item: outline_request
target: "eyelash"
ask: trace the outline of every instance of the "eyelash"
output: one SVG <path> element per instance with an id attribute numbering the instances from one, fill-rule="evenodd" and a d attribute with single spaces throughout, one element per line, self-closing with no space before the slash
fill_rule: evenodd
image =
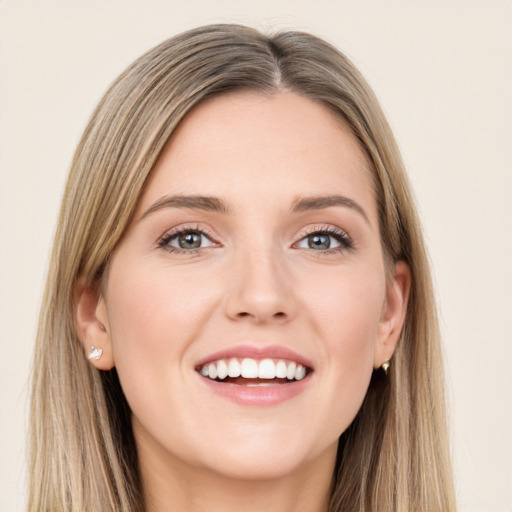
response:
<path id="1" fill-rule="evenodd" d="M 317 252 L 321 254 L 328 254 L 343 253 L 354 249 L 354 243 L 348 234 L 343 230 L 329 226 L 318 226 L 310 229 L 302 235 L 298 242 L 294 243 L 292 247 L 296 247 L 300 243 L 312 235 L 326 235 L 335 239 L 340 244 L 338 247 L 315 251 L 314 249 L 308 249 L 312 252 Z M 198 226 L 184 226 L 169 231 L 158 241 L 157 246 L 166 250 L 172 253 L 185 254 L 190 255 L 195 254 L 208 247 L 203 247 L 188 249 L 183 249 L 169 245 L 171 241 L 182 235 L 189 233 L 195 233 L 207 238 L 212 242 L 212 246 L 218 246 L 219 244 L 207 230 Z"/>
<path id="2" fill-rule="evenodd" d="M 309 229 L 306 233 L 302 235 L 299 241 L 293 245 L 296 245 L 312 235 L 326 235 L 335 239 L 340 245 L 337 247 L 317 251 L 310 249 L 313 252 L 317 252 L 322 255 L 329 254 L 343 253 L 354 249 L 354 243 L 350 236 L 344 231 L 338 228 L 331 226 L 316 226 Z"/>
<path id="3" fill-rule="evenodd" d="M 207 238 L 212 242 L 212 246 L 220 245 L 215 240 L 212 234 L 205 229 L 198 226 L 182 226 L 168 232 L 158 241 L 157 246 L 166 250 L 171 253 L 185 254 L 189 255 L 198 253 L 200 251 L 206 248 L 202 247 L 190 249 L 183 249 L 169 245 L 171 241 L 182 235 L 189 233 L 193 233 L 198 234 Z"/>

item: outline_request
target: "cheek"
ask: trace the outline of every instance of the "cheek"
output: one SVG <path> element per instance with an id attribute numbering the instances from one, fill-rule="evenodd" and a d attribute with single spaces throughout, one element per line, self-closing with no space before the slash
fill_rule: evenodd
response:
<path id="1" fill-rule="evenodd" d="M 113 293 L 108 293 L 109 318 L 115 363 L 121 379 L 129 383 L 139 379 L 147 371 L 153 376 L 167 379 L 169 371 L 175 373 L 183 371 L 180 365 L 187 348 L 199 334 L 215 300 L 215 287 L 204 287 L 204 279 L 190 275 L 185 277 L 167 267 L 146 267 L 139 265 L 136 272 L 131 272 L 125 267 L 118 265 L 124 270 L 122 275 L 113 273 L 109 278 L 109 286 Z M 202 292 L 196 293 L 199 288 Z"/>
<path id="2" fill-rule="evenodd" d="M 161 430 L 161 439 L 179 439 L 184 435 L 172 419 L 177 411 L 188 411 L 186 397 L 174 391 L 190 382 L 190 360 L 189 349 L 200 336 L 217 301 L 218 287 L 205 285 L 204 277 L 162 264 L 148 265 L 139 262 L 136 269 L 118 261 L 109 278 L 107 293 L 107 303 L 109 311 L 109 324 L 113 346 L 115 366 L 124 392 L 134 416 L 142 422 L 148 430 L 155 428 Z M 184 422 L 188 425 L 196 421 L 184 413 Z"/>
<path id="3" fill-rule="evenodd" d="M 314 292 L 310 292 L 304 299 L 310 303 L 311 321 L 316 327 L 327 344 L 329 352 L 340 356 L 352 354 L 365 353 L 367 348 L 372 348 L 376 340 L 385 297 L 385 280 L 383 272 L 369 272 L 365 269 L 346 268 L 331 272 L 325 276 L 316 276 Z"/>
<path id="4" fill-rule="evenodd" d="M 185 327 L 190 330 L 199 325 L 199 321 L 212 300 L 203 278 L 190 274 L 184 276 L 168 267 L 155 267 L 143 269 L 141 264 L 134 272 L 125 271 L 122 275 L 113 274 L 109 280 L 109 288 L 116 291 L 108 294 L 110 310 L 113 314 L 109 316 L 115 330 L 114 337 L 123 345 L 130 339 L 143 345 L 167 340 L 166 344 Z"/>
<path id="5" fill-rule="evenodd" d="M 327 413 L 323 419 L 332 429 L 333 437 L 339 436 L 349 425 L 356 415 L 366 394 L 373 370 L 374 349 L 378 339 L 379 324 L 385 295 L 385 285 L 384 274 L 360 272 L 352 270 L 348 272 L 331 273 L 328 280 L 316 279 L 315 294 L 309 294 L 311 318 L 321 343 L 318 350 L 324 350 L 323 365 L 317 374 L 325 381 L 324 392 L 330 406 L 325 409 Z M 330 293 L 324 292 L 326 287 Z"/>

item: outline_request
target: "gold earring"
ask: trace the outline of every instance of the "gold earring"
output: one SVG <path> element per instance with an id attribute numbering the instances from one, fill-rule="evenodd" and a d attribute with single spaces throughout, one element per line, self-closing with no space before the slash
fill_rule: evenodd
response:
<path id="1" fill-rule="evenodd" d="M 384 371 L 386 375 L 388 374 L 388 370 L 390 366 L 390 364 L 389 360 L 387 361 L 385 361 L 381 366 L 381 367 Z"/>

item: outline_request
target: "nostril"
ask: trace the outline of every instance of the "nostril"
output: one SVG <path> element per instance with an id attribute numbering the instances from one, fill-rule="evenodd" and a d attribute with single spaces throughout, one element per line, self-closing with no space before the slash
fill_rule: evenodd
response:
<path id="1" fill-rule="evenodd" d="M 240 318 L 248 317 L 253 316 L 257 316 L 252 314 L 248 312 L 241 312 L 236 315 Z M 274 318 L 284 318 L 286 317 L 286 313 L 282 312 L 278 312 L 274 314 L 271 316 Z"/>

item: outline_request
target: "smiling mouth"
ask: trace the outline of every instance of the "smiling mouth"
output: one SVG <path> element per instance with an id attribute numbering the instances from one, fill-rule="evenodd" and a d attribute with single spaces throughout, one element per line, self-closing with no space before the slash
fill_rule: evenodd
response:
<path id="1" fill-rule="evenodd" d="M 228 359 L 219 359 L 202 365 L 195 369 L 204 377 L 214 381 L 239 385 L 250 387 L 265 387 L 286 384 L 304 379 L 311 371 L 311 369 L 291 360 L 266 358 L 260 360 L 252 358 L 237 358 L 233 357 Z"/>

